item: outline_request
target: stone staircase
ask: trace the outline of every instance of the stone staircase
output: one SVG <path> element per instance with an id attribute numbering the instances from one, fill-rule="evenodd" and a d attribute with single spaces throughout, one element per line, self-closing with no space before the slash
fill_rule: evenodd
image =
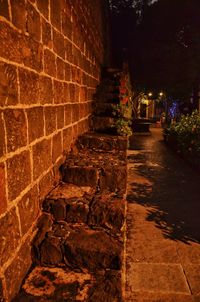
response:
<path id="1" fill-rule="evenodd" d="M 58 186 L 48 194 L 42 204 L 42 214 L 37 223 L 37 233 L 33 241 L 32 255 L 33 259 L 33 267 L 24 282 L 18 295 L 13 301 L 18 302 L 52 301 L 56 302 L 68 301 L 101 302 L 123 302 L 122 287 L 122 278 L 125 222 L 127 169 L 126 157 L 127 143 L 127 138 L 117 136 L 111 122 L 114 118 L 112 114 L 112 104 L 118 102 L 118 76 L 114 73 L 108 73 L 98 90 L 94 107 L 95 114 L 92 119 L 92 127 L 93 131 L 86 133 L 79 137 L 73 149 L 67 157 L 65 162 L 60 168 L 62 180 Z"/>

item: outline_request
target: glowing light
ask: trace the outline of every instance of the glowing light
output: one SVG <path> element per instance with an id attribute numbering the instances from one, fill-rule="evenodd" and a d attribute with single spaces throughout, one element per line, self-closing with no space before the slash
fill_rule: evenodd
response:
<path id="1" fill-rule="evenodd" d="M 154 94 L 151 92 L 149 92 L 148 95 L 150 97 Z"/>
<path id="2" fill-rule="evenodd" d="M 165 93 L 161 92 L 160 91 L 159 96 L 163 96 L 164 94 Z"/>

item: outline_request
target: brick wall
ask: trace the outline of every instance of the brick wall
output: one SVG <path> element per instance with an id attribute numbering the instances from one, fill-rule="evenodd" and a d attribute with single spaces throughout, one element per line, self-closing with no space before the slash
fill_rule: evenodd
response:
<path id="1" fill-rule="evenodd" d="M 45 194 L 58 183 L 59 177 L 58 169 L 63 159 L 63 155 L 67 153 L 71 145 L 77 136 L 88 129 L 88 122 L 91 111 L 91 101 L 100 77 L 100 66 L 104 63 L 105 53 L 105 44 L 104 40 L 105 30 L 105 24 L 102 20 L 103 14 L 102 0 L 0 0 L 0 301 L 10 301 L 18 290 L 20 283 L 30 266 L 31 260 L 30 243 L 35 233 L 35 223 L 40 211 L 40 203 Z"/>

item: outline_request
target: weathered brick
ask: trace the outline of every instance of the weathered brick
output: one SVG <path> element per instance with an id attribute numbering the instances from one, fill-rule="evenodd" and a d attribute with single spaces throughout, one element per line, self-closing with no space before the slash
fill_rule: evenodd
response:
<path id="1" fill-rule="evenodd" d="M 18 245 L 20 240 L 20 236 L 18 219 L 16 214 L 16 210 L 17 209 L 14 208 L 5 214 L 0 220 L 0 240 L 1 244 L 0 245 L 0 265 L 2 266 L 7 262 L 10 257 L 15 251 Z"/>
<path id="2" fill-rule="evenodd" d="M 70 99 L 71 102 L 75 102 L 76 100 L 75 99 L 76 97 L 75 84 L 70 83 L 69 85 Z"/>
<path id="3" fill-rule="evenodd" d="M 31 4 L 27 3 L 27 16 L 26 27 L 28 32 L 34 40 L 40 41 L 41 39 L 41 25 L 40 16 L 38 12 L 36 10 Z"/>
<path id="4" fill-rule="evenodd" d="M 65 126 L 67 126 L 71 124 L 72 122 L 72 106 L 71 104 L 67 104 L 66 106 L 65 104 Z"/>
<path id="5" fill-rule="evenodd" d="M 44 51 L 44 72 L 50 75 L 51 76 L 56 77 L 56 61 L 54 53 L 53 54 L 50 50 L 46 49 Z"/>
<path id="6" fill-rule="evenodd" d="M 23 69 L 19 69 L 19 73 L 20 89 L 20 103 L 25 104 L 34 104 L 39 103 L 39 75 L 36 74 L 36 73 L 28 71 Z"/>
<path id="7" fill-rule="evenodd" d="M 4 155 L 6 151 L 5 146 L 5 132 L 4 125 L 2 117 L 2 114 L 0 110 L 0 157 Z"/>
<path id="8" fill-rule="evenodd" d="M 52 104 L 54 99 L 53 91 L 52 82 L 51 78 L 42 76 L 40 76 L 39 85 L 39 96 L 40 104 L 48 104 L 48 103 Z"/>
<path id="9" fill-rule="evenodd" d="M 64 37 L 58 32 L 54 30 L 53 31 L 53 48 L 55 52 L 56 53 L 61 57 L 64 59 L 65 59 L 65 52 Z"/>
<path id="10" fill-rule="evenodd" d="M 11 3 L 12 21 L 15 26 L 24 31 L 26 31 L 26 11 L 25 0 L 21 0 L 15 1 L 17 0 L 11 0 L 10 3 Z"/>
<path id="11" fill-rule="evenodd" d="M 37 0 L 37 6 L 40 11 L 45 17 L 47 19 L 49 19 L 49 0 Z"/>
<path id="12" fill-rule="evenodd" d="M 52 156 L 53 164 L 62 154 L 62 139 L 61 132 L 57 133 L 57 134 L 53 136 L 52 143 Z"/>
<path id="13" fill-rule="evenodd" d="M 28 127 L 28 131 L 29 143 L 30 143 L 36 139 L 42 137 L 44 134 L 44 117 L 43 108 L 41 107 L 32 107 L 34 108 L 27 109 Z"/>
<path id="14" fill-rule="evenodd" d="M 43 177 L 39 183 L 39 192 L 40 200 L 44 200 L 43 199 L 50 191 L 53 188 L 54 184 L 54 177 L 52 171 L 49 172 Z"/>
<path id="15" fill-rule="evenodd" d="M 45 118 L 45 134 L 48 135 L 52 133 L 56 130 L 56 108 L 52 107 L 46 107 L 44 108 Z"/>
<path id="16" fill-rule="evenodd" d="M 1 41 L 0 54 L 1 57 L 8 59 L 12 61 L 22 63 L 21 50 L 20 44 L 22 44 L 22 38 L 20 34 L 15 30 L 8 25 L 7 23 L 0 21 L 0 37 Z"/>
<path id="17" fill-rule="evenodd" d="M 46 139 L 42 141 L 33 146 L 33 174 L 34 180 L 36 179 L 51 166 L 51 140 L 46 140 Z"/>
<path id="18" fill-rule="evenodd" d="M 73 123 L 79 120 L 80 116 L 79 111 L 79 104 L 73 104 L 72 107 L 72 121 Z"/>
<path id="19" fill-rule="evenodd" d="M 7 139 L 7 151 L 10 152 L 14 151 L 21 147 L 25 146 L 27 143 L 27 125 L 24 110 L 20 109 L 6 109 L 4 112 L 4 118 L 6 127 Z"/>
<path id="20" fill-rule="evenodd" d="M 61 29 L 61 9 L 60 0 L 56 1 L 54 0 L 50 0 L 50 10 L 51 14 L 50 16 L 52 24 L 59 30 Z"/>
<path id="21" fill-rule="evenodd" d="M 71 72 L 71 65 L 67 63 L 65 63 L 65 80 L 67 81 L 71 81 L 72 77 Z"/>
<path id="22" fill-rule="evenodd" d="M 16 256 L 12 262 L 8 267 L 5 272 L 6 285 L 8 297 L 9 301 L 11 301 L 13 297 L 17 294 L 20 288 L 22 282 L 27 273 L 30 268 L 32 262 L 31 259 L 31 247 L 30 242 L 31 238 L 28 238 L 22 246 Z"/>
<path id="23" fill-rule="evenodd" d="M 56 62 L 57 66 L 57 78 L 61 80 L 64 80 L 65 64 L 63 60 L 58 57 L 57 58 Z"/>
<path id="24" fill-rule="evenodd" d="M 16 69 L 14 66 L 1 62 L 0 63 L 0 105 L 4 106 L 5 105 L 15 105 L 18 101 L 18 96 L 17 77 Z"/>
<path id="25" fill-rule="evenodd" d="M 69 151 L 70 151 L 72 143 L 73 143 L 73 127 L 70 127 L 64 130 L 63 131 L 63 150 L 67 153 Z"/>
<path id="26" fill-rule="evenodd" d="M 10 201 L 16 198 L 31 182 L 31 172 L 30 159 L 30 155 L 29 151 L 25 151 L 7 160 L 7 171 L 8 191 L 8 197 Z"/>
<path id="27" fill-rule="evenodd" d="M 19 212 L 22 235 L 26 234 L 29 230 L 35 221 L 39 213 L 39 201 L 38 190 L 37 186 L 35 186 L 18 202 L 18 208 Z"/>
<path id="28" fill-rule="evenodd" d="M 6 191 L 6 187 L 5 172 L 5 167 L 4 163 L 1 163 L 0 166 L 0 201 L 1 199 L 0 206 L 0 215 L 2 214 L 6 211 L 7 207 Z"/>
<path id="29" fill-rule="evenodd" d="M 1 0 L 0 5 L 0 9 L 1 15 L 8 19 L 9 19 L 9 11 L 8 4 L 8 0 Z"/>
<path id="30" fill-rule="evenodd" d="M 69 40 L 65 39 L 64 42 L 65 56 L 65 60 L 66 60 L 71 63 L 73 62 L 72 46 L 72 44 Z"/>
<path id="31" fill-rule="evenodd" d="M 59 106 L 56 108 L 57 120 L 57 129 L 62 129 L 64 126 L 64 106 Z"/>
<path id="32" fill-rule="evenodd" d="M 43 51 L 43 46 L 37 41 L 32 39 L 32 37 L 27 36 L 23 36 L 23 38 L 20 45 L 19 45 L 21 52 L 21 57 L 23 61 L 24 65 L 36 70 L 37 71 L 42 71 L 43 65 L 42 67 Z"/>
<path id="33" fill-rule="evenodd" d="M 54 80 L 54 100 L 56 104 L 64 103 L 65 99 L 64 101 L 64 89 L 63 82 L 58 81 Z"/>
<path id="34" fill-rule="evenodd" d="M 63 84 L 64 88 L 64 103 L 69 103 L 70 101 L 70 97 L 69 84 L 65 82 L 64 84 L 63 82 L 64 86 Z"/>
<path id="35" fill-rule="evenodd" d="M 42 40 L 43 44 L 50 48 L 52 48 L 53 44 L 52 42 L 51 31 L 51 27 L 50 23 L 49 23 L 44 19 L 42 19 Z"/>
<path id="36" fill-rule="evenodd" d="M 62 14 L 62 33 L 66 36 L 71 40 L 72 38 L 72 24 L 71 19 L 64 11 Z"/>

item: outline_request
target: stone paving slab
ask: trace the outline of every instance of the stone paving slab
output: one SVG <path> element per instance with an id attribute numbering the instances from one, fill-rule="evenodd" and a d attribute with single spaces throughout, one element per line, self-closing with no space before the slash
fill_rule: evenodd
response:
<path id="1" fill-rule="evenodd" d="M 192 294 L 200 296 L 200 265 L 184 265 L 183 267 L 191 290 Z"/>
<path id="2" fill-rule="evenodd" d="M 198 300 L 194 300 L 192 296 L 183 294 L 172 294 L 174 295 L 168 294 L 151 293 L 145 292 L 136 293 L 138 292 L 132 292 L 131 297 L 126 299 L 126 302 L 199 302 Z"/>
<path id="3" fill-rule="evenodd" d="M 190 292 L 182 267 L 178 264 L 160 264 L 156 263 L 152 264 L 153 263 L 129 263 L 130 266 L 127 271 L 131 271 L 127 279 L 129 285 L 133 291 L 142 291 L 164 293 L 176 293 L 189 294 Z"/>
<path id="4" fill-rule="evenodd" d="M 200 177 L 166 149 L 161 140 L 162 138 L 160 129 L 153 129 L 151 137 L 143 137 L 133 138 L 130 148 L 135 149 L 128 151 L 128 156 L 129 160 L 128 169 L 127 200 L 128 198 L 127 213 L 126 267 L 126 302 L 200 302 L 200 227 L 199 210 L 199 190 Z"/>

